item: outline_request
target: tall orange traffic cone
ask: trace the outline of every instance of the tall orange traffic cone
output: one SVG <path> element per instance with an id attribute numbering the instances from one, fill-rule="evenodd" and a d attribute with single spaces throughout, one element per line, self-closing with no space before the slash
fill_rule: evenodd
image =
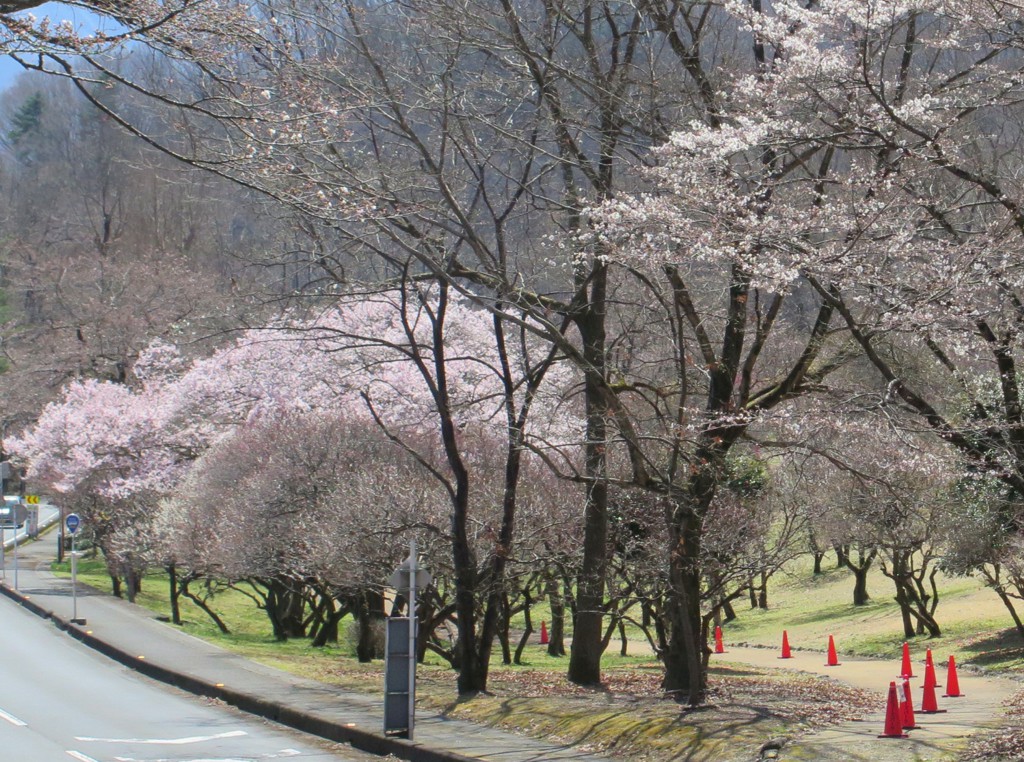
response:
<path id="1" fill-rule="evenodd" d="M 960 692 L 954 655 L 950 655 L 948 664 L 947 679 L 947 692 L 943 697 L 960 697 L 964 695 Z"/>
<path id="2" fill-rule="evenodd" d="M 720 654 L 725 652 L 722 631 L 721 627 L 716 625 L 714 634 L 715 640 L 715 653 Z"/>
<path id="3" fill-rule="evenodd" d="M 938 709 L 934 683 L 930 684 L 926 678 L 923 688 L 923 694 L 921 712 L 926 714 L 943 713 L 947 711 Z"/>
<path id="4" fill-rule="evenodd" d="M 891 680 L 889 688 L 886 711 L 885 727 L 882 735 L 877 738 L 908 738 L 909 736 L 903 732 L 902 719 L 897 692 L 896 682 Z"/>
<path id="5" fill-rule="evenodd" d="M 902 718 L 902 726 L 903 730 L 908 730 L 917 728 L 914 714 L 912 696 L 909 681 L 908 679 L 904 679 L 901 689 L 900 702 L 900 707 Z"/>
<path id="6" fill-rule="evenodd" d="M 541 645 L 545 645 L 549 643 L 549 637 L 548 632 L 546 626 L 546 622 L 542 619 L 540 630 L 540 637 L 539 641 Z"/>
<path id="7" fill-rule="evenodd" d="M 779 658 L 785 659 L 792 658 L 791 650 L 788 638 L 788 634 L 786 630 L 783 631 L 782 644 L 781 655 Z"/>
<path id="8" fill-rule="evenodd" d="M 910 678 L 914 677 L 912 669 L 909 646 L 907 642 L 904 641 L 902 649 L 902 666 L 900 678 Z"/>
<path id="9" fill-rule="evenodd" d="M 934 664 L 931 658 L 931 652 L 929 648 L 925 668 L 924 685 L 933 689 L 939 687 L 937 680 Z"/>
<path id="10" fill-rule="evenodd" d="M 833 635 L 829 635 L 828 648 L 828 653 L 826 666 L 838 666 L 841 664 L 839 663 Z"/>

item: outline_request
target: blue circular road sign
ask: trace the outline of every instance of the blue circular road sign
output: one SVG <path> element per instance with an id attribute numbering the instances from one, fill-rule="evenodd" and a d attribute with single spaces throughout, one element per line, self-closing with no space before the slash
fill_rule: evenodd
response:
<path id="1" fill-rule="evenodd" d="M 65 523 L 67 530 L 70 534 L 75 534 L 78 530 L 81 523 L 80 518 L 77 514 L 73 513 L 66 516 Z"/>

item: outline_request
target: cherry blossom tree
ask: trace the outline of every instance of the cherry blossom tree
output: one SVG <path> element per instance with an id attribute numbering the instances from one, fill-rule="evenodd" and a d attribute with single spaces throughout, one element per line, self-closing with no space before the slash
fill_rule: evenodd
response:
<path id="1" fill-rule="evenodd" d="M 242 506 L 262 507 L 263 514 L 252 518 L 248 526 L 270 526 L 287 499 L 300 500 L 310 485 L 298 467 L 279 473 L 266 464 L 288 462 L 285 456 L 266 457 L 266 447 L 282 453 L 327 452 L 332 449 L 309 438 L 290 440 L 280 424 L 258 427 L 260 420 L 279 421 L 282 415 L 328 416 L 342 436 L 347 429 L 336 417 L 379 429 L 442 488 L 452 502 L 455 607 L 460 631 L 458 663 L 471 680 L 484 681 L 502 604 L 505 565 L 511 557 L 520 468 L 528 439 L 541 451 L 580 437 L 572 405 L 561 401 L 566 375 L 556 368 L 549 392 L 539 385 L 555 359 L 551 350 L 533 348 L 525 331 L 517 339 L 497 329 L 489 313 L 438 292 L 413 290 L 360 295 L 347 304 L 311 317 L 287 317 L 271 328 L 250 331 L 209 357 L 187 365 L 173 347 L 157 342 L 135 364 L 139 388 L 100 382 L 75 383 L 60 404 L 53 404 L 26 436 L 7 445 L 32 464 L 33 474 L 66 493 L 85 484 L 102 497 L 122 499 L 173 495 L 199 455 L 210 451 L 212 473 L 252 473 L 245 481 L 224 483 L 221 502 L 243 517 Z M 266 546 L 262 559 L 242 563 L 263 570 L 261 596 L 281 638 L 294 631 L 279 614 L 287 599 L 294 600 L 312 562 L 282 554 L 306 546 L 317 522 L 327 522 L 327 509 L 308 499 L 312 512 L 296 533 L 269 532 L 273 547 L 244 538 L 231 543 L 251 554 Z M 503 441 L 505 465 L 497 468 L 473 452 Z M 488 495 L 501 509 L 499 519 L 472 518 L 485 507 Z M 527 430 L 527 414 L 538 399 L 546 415 Z M 478 568 L 475 555 L 490 543 L 492 549 Z M 493 527 L 483 534 L 471 529 L 471 520 Z M 476 641 L 477 617 L 482 617 L 482 636 Z M 485 435 L 484 444 L 469 435 L 476 430 Z M 236 521 L 220 532 L 222 543 Z"/>
<path id="2" fill-rule="evenodd" d="M 1014 247 L 1019 234 L 1015 131 L 1009 130 L 1016 86 L 1019 8 L 961 2 L 899 3 L 881 1 L 862 3 L 725 3 L 721 9 L 752 38 L 758 67 L 748 73 L 736 72 L 723 87 L 722 110 L 677 132 L 657 152 L 648 193 L 618 199 L 595 209 L 594 246 L 610 246 L 612 259 L 668 284 L 708 375 L 707 429 L 697 435 L 696 475 L 681 493 L 690 511 L 700 517 L 714 491 L 711 465 L 750 427 L 745 417 L 766 412 L 822 381 L 821 344 L 839 320 L 883 379 L 873 402 L 901 426 L 901 409 L 910 409 L 959 451 L 1013 486 L 1020 482 L 1016 435 L 1020 413 L 1015 341 L 1020 303 Z M 807 309 L 806 340 L 789 361 L 790 372 L 756 373 L 757 364 L 768 360 L 775 321 L 795 318 L 784 305 Z M 716 323 L 702 313 L 701 296 L 729 294 Z M 680 547 L 694 546 L 693 519 L 676 521 Z M 709 287 L 695 289 L 690 284 L 714 271 L 731 273 Z M 722 332 L 721 351 L 714 351 L 709 325 Z M 695 562 L 678 571 L 680 591 Z M 699 694 L 699 675 L 691 685 L 691 697 Z"/>

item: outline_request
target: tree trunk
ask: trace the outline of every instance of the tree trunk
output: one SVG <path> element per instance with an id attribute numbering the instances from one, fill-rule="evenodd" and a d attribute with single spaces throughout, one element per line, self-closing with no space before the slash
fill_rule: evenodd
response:
<path id="1" fill-rule="evenodd" d="M 274 640 L 282 642 L 295 637 L 305 637 L 304 612 L 305 602 L 302 596 L 294 590 L 289 580 L 277 578 L 264 581 L 267 591 L 265 597 L 265 611 L 271 623 Z"/>
<path id="2" fill-rule="evenodd" d="M 987 565 L 982 565 L 981 570 L 986 582 L 997 594 L 1009 613 L 1021 638 L 1024 639 L 1024 625 L 1016 609 L 1012 598 L 1007 592 L 1001 578 L 1001 574 L 1002 570 L 999 564 L 993 564 L 991 572 Z"/>
<path id="3" fill-rule="evenodd" d="M 599 685 L 601 680 L 604 599 L 607 564 L 608 524 L 608 494 L 606 468 L 607 410 L 603 397 L 605 365 L 605 291 L 607 284 L 607 266 L 597 265 L 594 269 L 590 306 L 577 324 L 582 340 L 584 356 L 590 367 L 585 373 L 584 386 L 586 422 L 585 471 L 589 480 L 584 516 L 583 558 L 577 582 L 576 606 L 568 678 L 571 682 L 582 685 Z"/>
<path id="4" fill-rule="evenodd" d="M 528 644 L 530 638 L 534 631 L 532 619 L 532 598 L 529 589 L 524 591 L 525 599 L 525 603 L 523 611 L 524 615 L 524 632 L 517 645 L 513 659 L 516 665 L 522 665 L 522 654 L 525 648 Z"/>
<path id="5" fill-rule="evenodd" d="M 169 591 L 169 600 L 171 612 L 171 620 L 173 624 L 180 626 L 182 623 L 180 609 L 180 594 L 179 585 L 176 567 L 175 563 L 170 563 L 165 567 L 168 575 Z"/>
<path id="6" fill-rule="evenodd" d="M 360 663 L 368 663 L 377 658 L 381 658 L 384 654 L 379 650 L 382 645 L 380 635 L 384 618 L 383 597 L 380 592 L 372 591 L 364 591 L 356 597 L 355 617 L 358 633 L 356 652 L 357 658 Z"/>
<path id="7" fill-rule="evenodd" d="M 824 552 L 814 552 L 813 554 L 814 564 L 813 569 L 813 573 L 815 576 L 823 574 L 822 566 L 822 562 L 824 558 L 825 554 Z"/>
<path id="8" fill-rule="evenodd" d="M 905 638 L 913 638 L 916 634 L 908 600 L 905 588 L 897 582 L 896 585 L 897 590 L 895 598 L 899 606 L 904 632 Z"/>
<path id="9" fill-rule="evenodd" d="M 1016 610 L 1012 598 L 999 586 L 994 589 L 1008 611 L 1014 622 L 1017 632 L 1024 639 L 1024 624 Z"/>
<path id="10" fill-rule="evenodd" d="M 190 575 L 181 579 L 180 590 L 180 594 L 191 601 L 211 619 L 222 634 L 230 634 L 230 630 L 224 622 L 210 606 L 206 600 L 194 594 L 189 587 L 194 578 Z"/>
<path id="11" fill-rule="evenodd" d="M 859 606 L 869 604 L 870 598 L 867 588 L 867 569 L 854 568 L 853 573 L 855 578 L 855 582 L 853 594 L 853 601 L 854 605 Z"/>
<path id="12" fill-rule="evenodd" d="M 281 611 L 282 623 L 287 638 L 304 638 L 306 631 L 304 614 L 305 610 L 305 601 L 300 592 L 294 589 L 291 583 L 285 583 L 281 595 L 281 599 L 284 604 Z"/>
<path id="13" fill-rule="evenodd" d="M 311 642 L 312 647 L 320 648 L 324 647 L 329 643 L 337 643 L 339 638 L 339 626 L 347 611 L 346 607 L 332 605 L 324 612 L 323 619 L 316 633 Z"/>
<path id="14" fill-rule="evenodd" d="M 762 570 L 760 574 L 760 583 L 758 591 L 758 608 L 764 610 L 768 610 L 768 595 L 767 591 L 768 575 L 767 570 Z"/>
<path id="15" fill-rule="evenodd" d="M 125 580 L 125 591 L 128 602 L 135 604 L 140 586 L 138 573 L 130 567 L 127 567 L 124 574 Z"/>
<path id="16" fill-rule="evenodd" d="M 730 622 L 736 619 L 737 617 L 735 610 L 732 605 L 731 601 L 727 598 L 722 600 L 721 607 L 725 622 Z"/>
<path id="17" fill-rule="evenodd" d="M 855 580 L 853 599 L 854 605 L 865 605 L 871 600 L 867 590 L 867 575 L 873 562 L 877 555 L 877 548 L 873 548 L 865 554 L 863 546 L 858 549 L 858 563 L 854 563 L 848 547 L 843 555 L 845 566 L 853 573 Z"/>
<path id="18" fill-rule="evenodd" d="M 507 443 L 502 502 L 502 517 L 498 536 L 488 561 L 485 582 L 486 591 L 480 590 L 485 599 L 475 662 L 475 691 L 486 691 L 492 647 L 500 626 L 505 630 L 502 642 L 503 656 L 510 664 L 511 658 L 508 634 L 509 606 L 505 589 L 506 569 L 513 547 L 519 483 L 521 473 L 525 420 L 528 410 L 524 409 L 516 413 L 511 407 L 513 391 L 508 376 L 503 334 L 500 321 L 495 317 L 495 332 L 506 378 Z"/>
<path id="19" fill-rule="evenodd" d="M 905 638 L 913 638 L 916 634 L 907 587 L 909 573 L 908 566 L 908 555 L 905 550 L 893 549 L 891 553 L 892 567 L 891 572 L 882 563 L 882 572 L 894 582 L 896 592 L 895 599 L 899 606 Z"/>
<path id="20" fill-rule="evenodd" d="M 837 563 L 836 568 L 841 568 L 848 564 L 850 547 L 847 543 L 847 545 L 836 543 L 832 545 L 837 557 Z"/>
<path id="21" fill-rule="evenodd" d="M 699 560 L 701 532 L 700 520 L 689 506 L 677 506 L 670 510 L 676 515 L 670 523 L 669 574 L 669 591 L 666 598 L 667 618 L 671 628 L 666 649 L 662 656 L 665 669 L 662 686 L 664 691 L 676 700 L 694 706 L 703 703 L 706 695 L 707 679 L 704 661 L 705 640 L 702 636 L 703 629 L 700 605 L 701 583 Z"/>
<path id="22" fill-rule="evenodd" d="M 510 606 L 507 596 L 502 596 L 501 608 L 497 630 L 497 636 L 502 652 L 502 660 L 504 665 L 512 665 L 512 654 L 510 638 Z"/>
<path id="23" fill-rule="evenodd" d="M 549 641 L 547 650 L 548 656 L 559 657 L 565 655 L 564 633 L 565 629 L 565 602 L 557 581 L 553 575 L 547 580 L 547 596 L 551 612 L 551 620 L 549 630 Z"/>
<path id="24" fill-rule="evenodd" d="M 456 622 L 458 631 L 458 641 L 456 646 L 459 669 L 457 688 L 460 695 L 473 694 L 486 689 L 486 669 L 481 667 L 477 660 L 476 598 L 477 582 L 476 560 L 469 542 L 468 527 L 468 511 L 469 499 L 468 474 L 463 473 L 458 475 L 456 492 L 453 498 L 452 547 L 455 589 Z"/>

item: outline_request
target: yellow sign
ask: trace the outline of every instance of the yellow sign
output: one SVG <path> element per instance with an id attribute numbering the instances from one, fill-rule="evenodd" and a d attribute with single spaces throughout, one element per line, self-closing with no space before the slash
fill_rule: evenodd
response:
<path id="1" fill-rule="evenodd" d="M 24 498 L 26 504 L 31 505 L 35 505 L 39 504 L 40 500 L 39 495 L 26 495 Z"/>

